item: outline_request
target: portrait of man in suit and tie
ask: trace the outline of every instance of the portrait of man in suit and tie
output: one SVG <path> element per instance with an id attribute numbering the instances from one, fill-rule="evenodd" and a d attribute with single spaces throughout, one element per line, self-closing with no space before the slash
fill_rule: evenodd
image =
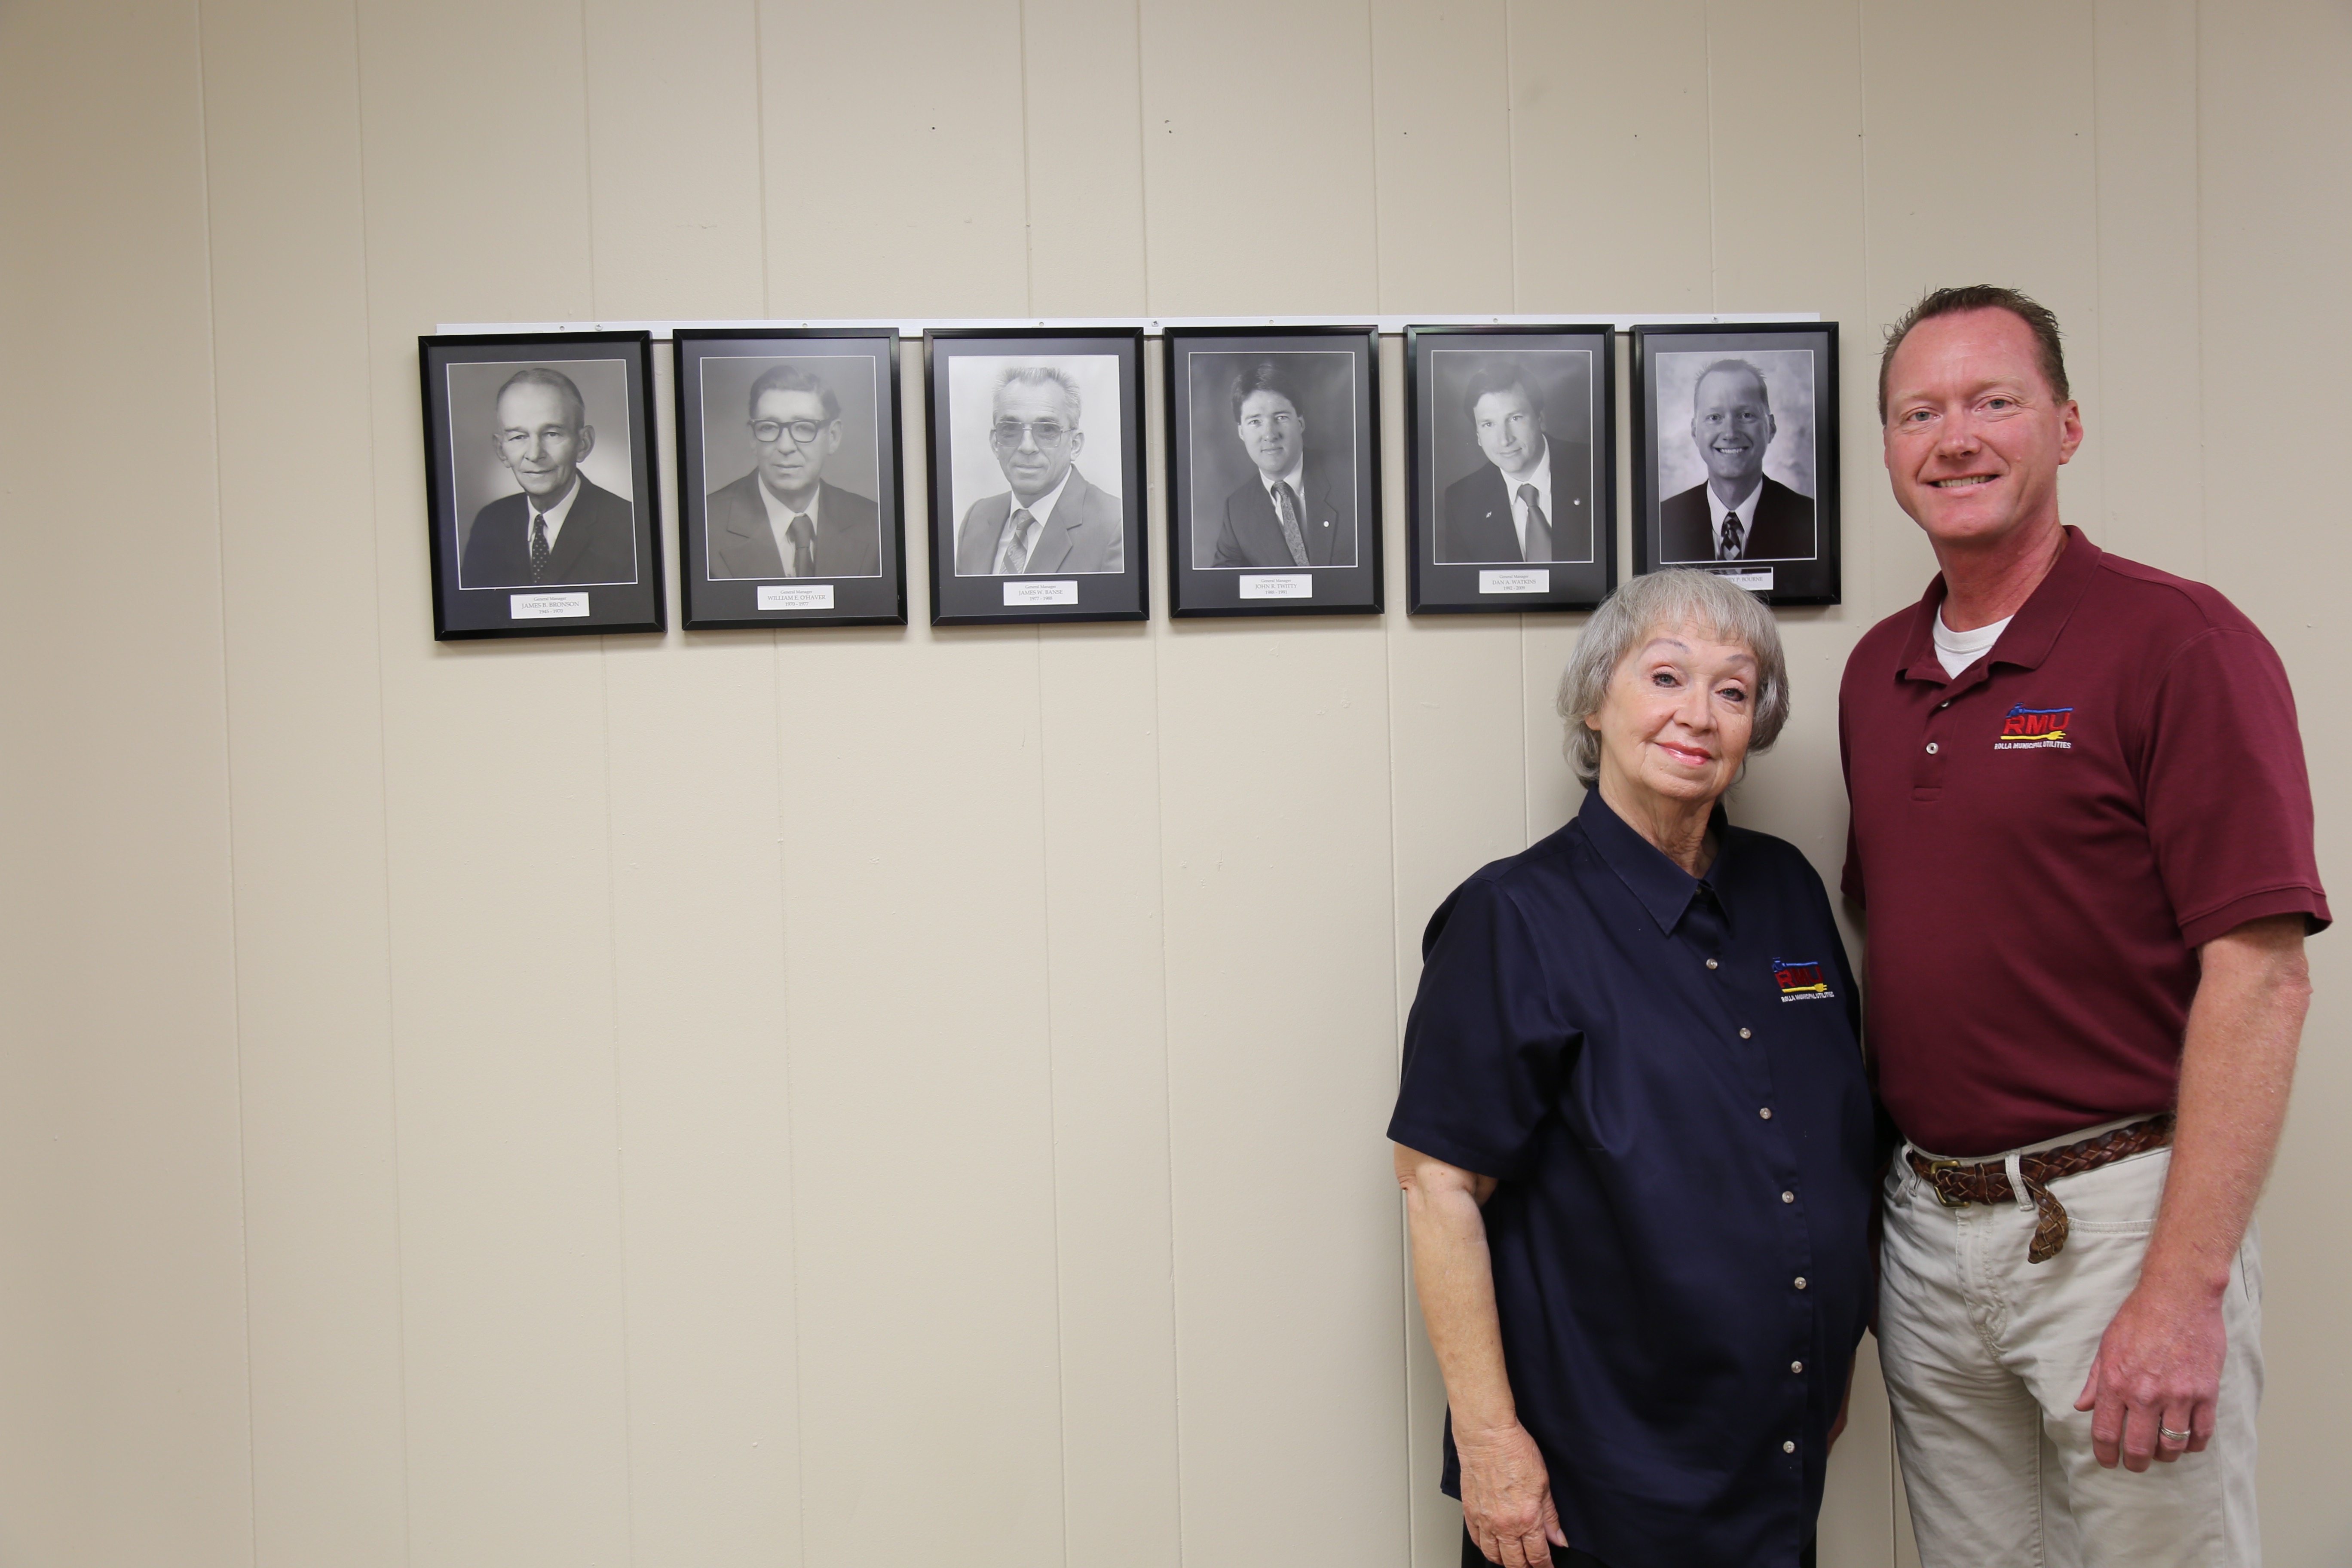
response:
<path id="1" fill-rule="evenodd" d="M 711 579 L 852 578 L 877 575 L 880 570 L 880 514 L 877 500 L 826 477 L 827 466 L 844 448 L 844 408 L 832 385 L 810 365 L 785 359 L 765 368 L 751 384 L 744 408 L 754 453 L 752 470 L 709 493 L 705 519 L 706 556 Z M 706 421 L 723 417 L 720 409 L 706 406 Z M 870 484 L 874 477 L 851 475 Z"/>
<path id="2" fill-rule="evenodd" d="M 461 588 L 633 584 L 638 580 L 633 502 L 595 484 L 580 468 L 596 447 L 597 431 L 588 419 L 586 400 L 571 374 L 546 366 L 528 365 L 508 375 L 496 395 L 493 445 L 498 461 L 520 489 L 479 507 L 465 540 L 458 566 Z"/>
<path id="3" fill-rule="evenodd" d="M 1560 439 L 1545 429 L 1545 405 L 1538 381 L 1520 355 L 1495 363 L 1495 356 L 1479 355 L 1491 363 L 1470 376 L 1459 401 L 1484 463 L 1445 488 L 1433 559 L 1444 563 L 1590 563 L 1593 558 L 1592 464 L 1589 444 Z M 1569 357 L 1554 351 L 1544 357 L 1556 360 Z"/>
<path id="4" fill-rule="evenodd" d="M 1207 495 L 1195 503 L 1219 509 L 1215 519 L 1195 518 L 1195 540 L 1214 539 L 1212 568 L 1286 569 L 1322 566 L 1353 567 L 1358 556 L 1352 454 L 1327 456 L 1320 447 L 1332 441 L 1352 442 L 1351 429 L 1324 434 L 1309 427 L 1297 360 L 1328 361 L 1344 370 L 1353 363 L 1343 355 L 1275 353 L 1249 364 L 1233 378 L 1228 398 L 1234 430 L 1254 471 L 1221 499 Z"/>
<path id="5" fill-rule="evenodd" d="M 954 556 L 957 577 L 1119 574 L 1125 572 L 1125 514 L 1119 496 L 1090 480 L 1077 463 L 1086 447 L 1086 403 L 1077 367 L 1050 360 L 1005 365 L 982 381 L 989 369 L 966 359 L 956 363 L 957 382 L 950 394 L 950 418 L 961 424 L 982 416 L 976 394 L 984 391 L 986 444 L 1008 489 L 982 496 L 963 509 L 957 528 Z M 1116 425 L 1119 410 L 1101 411 Z M 1115 361 L 1100 356 L 1115 374 Z"/>
<path id="6" fill-rule="evenodd" d="M 1750 561 L 1811 561 L 1819 553 L 1813 496 L 1766 473 L 1766 460 L 1779 429 L 1766 372 L 1755 358 L 1717 358 L 1703 365 L 1692 388 L 1688 431 L 1706 478 L 1696 484 L 1666 495 L 1660 504 L 1660 563 L 1665 564 Z M 1661 494 L 1665 490 L 1666 433 L 1673 426 L 1667 411 L 1660 408 Z M 1658 360 L 1696 359 L 1701 356 L 1660 354 Z"/>

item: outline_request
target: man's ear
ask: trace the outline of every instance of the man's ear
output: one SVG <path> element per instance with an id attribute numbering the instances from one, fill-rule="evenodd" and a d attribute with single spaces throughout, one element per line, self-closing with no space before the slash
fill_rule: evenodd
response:
<path id="1" fill-rule="evenodd" d="M 575 466 L 588 457 L 593 450 L 595 440 L 595 434 L 593 426 L 583 423 L 579 428 L 577 448 L 574 458 Z"/>

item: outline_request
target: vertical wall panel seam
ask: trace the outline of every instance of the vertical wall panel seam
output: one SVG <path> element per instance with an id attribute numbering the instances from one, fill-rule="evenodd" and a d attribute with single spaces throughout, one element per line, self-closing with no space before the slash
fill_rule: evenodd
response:
<path id="1" fill-rule="evenodd" d="M 1144 67 L 1144 0 L 1135 0 L 1136 42 L 1136 88 L 1139 174 L 1139 226 L 1142 267 L 1143 310 L 1148 316 L 1151 312 L 1150 213 L 1148 104 L 1146 99 L 1146 76 Z M 1155 727 L 1155 753 L 1158 748 L 1157 732 Z"/>
<path id="2" fill-rule="evenodd" d="M 761 315 L 772 317 L 770 263 L 770 222 L 766 201 L 769 191 L 768 164 L 768 129 L 765 112 L 763 11 L 762 0 L 750 0 L 754 46 L 753 61 L 760 242 Z M 685 592 L 681 578 L 681 595 Z"/>
<path id="3" fill-rule="evenodd" d="M 581 122 L 583 130 L 583 185 L 588 242 L 584 248 L 588 278 L 588 312 L 591 321 L 598 318 L 595 247 L 596 234 L 592 110 L 588 84 L 588 30 L 587 0 L 579 0 L 581 87 Z M 652 411 L 646 411 L 650 429 Z M 599 637 L 600 649 L 606 640 Z M 607 805 L 609 813 L 610 795 L 608 787 Z"/>
<path id="4" fill-rule="evenodd" d="M 1185 1446 L 1183 1426 L 1182 1324 L 1177 1262 L 1177 1181 L 1175 1166 L 1176 1142 L 1172 1059 L 1176 1040 L 1168 1015 L 1173 990 L 1170 973 L 1168 910 L 1166 741 L 1164 727 L 1164 637 L 1155 628 L 1150 638 L 1153 654 L 1153 690 L 1152 731 L 1154 744 L 1156 795 L 1153 810 L 1159 836 L 1159 933 L 1162 974 L 1162 1071 L 1168 1183 L 1168 1283 L 1171 1331 L 1169 1338 L 1171 1376 L 1177 1541 L 1177 1563 L 1182 1568 L 1187 1517 L 1184 1503 Z"/>
<path id="5" fill-rule="evenodd" d="M 382 581 L 379 570 L 371 597 L 376 617 L 373 633 L 383 935 L 383 963 L 385 984 L 385 1087 L 389 1095 L 392 1130 L 395 1344 L 394 1358 L 399 1394 L 398 1422 L 401 1559 L 414 1563 L 409 1442 L 404 1193 L 401 1131 L 390 794 L 390 767 L 383 649 Z M 377 410 L 374 368 L 373 257 L 368 217 L 364 53 L 361 0 L 350 0 L 352 43 L 352 125 L 358 169 L 362 329 L 366 331 L 367 392 L 372 429 Z M 380 495 L 375 443 L 369 443 L 369 494 Z M 377 528 L 372 559 L 383 549 L 383 532 Z"/>
<path id="6" fill-rule="evenodd" d="M 235 733 L 232 722 L 226 527 L 222 477 L 217 288 L 215 225 L 209 181 L 212 157 L 202 0 L 189 6 L 193 21 L 197 132 L 197 194 L 204 231 L 204 294 L 215 559 L 215 603 L 219 615 L 218 659 L 227 918 L 230 1023 L 236 1091 L 234 1133 L 236 1147 L 238 1276 L 245 1415 L 247 1561 L 258 1561 L 257 1445 L 255 1413 L 250 1224 L 251 1180 L 245 1131 L 247 1080 L 244 1053 L 239 901 L 237 896 Z"/>
<path id="7" fill-rule="evenodd" d="M 1381 140 L 1379 107 L 1379 30 L 1374 11 L 1375 0 L 1365 0 L 1365 13 L 1367 48 L 1368 124 L 1371 146 L 1372 183 L 1371 188 L 1372 254 L 1374 268 L 1374 310 L 1386 311 L 1388 304 L 1384 292 L 1381 216 Z"/>
<path id="8" fill-rule="evenodd" d="M 1026 40 L 1026 0 L 1015 0 L 1018 82 L 1020 109 L 1023 200 L 1024 299 L 1024 314 L 1034 314 L 1033 184 Z M 1042 649 L 1039 679 L 1042 683 Z M 1042 735 L 1042 693 L 1040 721 Z"/>
<path id="9" fill-rule="evenodd" d="M 1051 827 L 1046 798 L 1048 787 L 1045 749 L 1045 626 L 1032 627 L 1037 721 L 1036 766 L 1039 842 L 1041 941 L 1044 967 L 1044 1039 L 1045 1053 L 1045 1098 L 1049 1187 L 1052 1196 L 1053 1303 L 1057 1429 L 1056 1443 L 1063 1563 L 1067 1564 L 1070 1556 L 1068 1360 L 1064 1298 L 1066 1288 L 1062 1234 L 1064 1204 L 1060 1178 L 1057 1066 L 1055 1045 L 1054 929 L 1051 914 Z M 1024 89 L 1024 147 L 1026 142 Z"/>
<path id="10" fill-rule="evenodd" d="M 800 1170 L 797 1163 L 796 1091 L 793 1075 L 791 981 L 791 874 L 788 863 L 786 768 L 789 753 L 782 672 L 786 634 L 781 628 L 769 633 L 772 647 L 770 670 L 776 739 L 774 792 L 776 809 L 780 976 L 782 980 L 782 1043 L 783 1060 L 785 1151 L 790 1224 L 787 1256 L 792 1303 L 791 1336 L 793 1454 L 795 1479 L 793 1527 L 799 1563 L 805 1565 L 808 1482 L 803 1401 L 804 1383 L 801 1330 L 803 1311 L 798 1240 L 802 1228 Z M 759 74 L 764 97 L 764 62 Z M 890 352 L 897 356 L 901 346 L 893 342 Z"/>
<path id="11" fill-rule="evenodd" d="M 1718 206 L 1716 182 L 1716 168 L 1717 160 L 1715 79 L 1713 69 L 1713 37 L 1711 7 L 1701 0 L 1700 16 L 1702 32 L 1703 76 L 1706 108 L 1706 187 L 1709 241 L 1709 305 L 1712 310 L 1720 310 L 1719 270 L 1720 255 Z"/>
<path id="12" fill-rule="evenodd" d="M 1522 310 L 1519 287 L 1518 205 L 1519 197 L 1517 173 L 1517 134 L 1515 93 L 1513 72 L 1515 57 L 1512 0 L 1502 0 L 1504 25 L 1504 46 L 1502 70 L 1506 121 L 1507 179 L 1508 183 L 1510 295 L 1513 312 Z"/>
<path id="13" fill-rule="evenodd" d="M 2190 337 L 2199 357 L 2193 382 L 2196 388 L 2199 474 L 2197 574 L 2203 580 L 2210 573 L 2210 438 L 2205 379 L 2206 256 L 2208 230 L 2205 222 L 2205 171 L 2202 110 L 2205 52 L 2203 48 L 2202 0 L 2193 0 L 2189 44 L 2192 61 L 2190 119 L 2192 222 L 2196 237 L 2192 254 L 2196 271 L 2195 290 L 2200 329 Z"/>

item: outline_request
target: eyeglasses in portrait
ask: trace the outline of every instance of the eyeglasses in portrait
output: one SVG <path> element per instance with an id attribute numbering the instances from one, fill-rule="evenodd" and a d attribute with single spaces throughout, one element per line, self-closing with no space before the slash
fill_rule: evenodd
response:
<path id="1" fill-rule="evenodd" d="M 1777 605 L 1834 604 L 1841 598 L 1836 324 L 1806 322 L 1633 328 L 1636 571 L 1687 565 L 1724 574 Z"/>
<path id="2" fill-rule="evenodd" d="M 684 623 L 688 628 L 906 624 L 896 331 L 879 329 L 859 331 L 787 330 L 752 331 L 679 331 L 676 338 Z"/>
<path id="3" fill-rule="evenodd" d="M 657 540 L 649 335 L 642 331 L 419 338 L 436 638 L 443 639 L 662 630 L 666 620 Z"/>
<path id="4" fill-rule="evenodd" d="M 1149 605 L 1143 514 L 1139 329 L 927 332 L 927 405 L 930 427 L 932 624 L 942 625 L 1146 618 Z"/>
<path id="5" fill-rule="evenodd" d="M 1381 604 L 1377 419 L 1377 336 L 1371 328 L 1287 328 L 1273 330 L 1170 329 L 1166 343 L 1171 615 L 1183 616 L 1377 613 Z"/>
<path id="6" fill-rule="evenodd" d="M 1610 329 L 1534 326 L 1409 326 L 1405 342 L 1411 391 L 1407 405 L 1411 613 L 1507 613 L 1593 608 L 1615 584 L 1613 457 L 1613 333 Z"/>

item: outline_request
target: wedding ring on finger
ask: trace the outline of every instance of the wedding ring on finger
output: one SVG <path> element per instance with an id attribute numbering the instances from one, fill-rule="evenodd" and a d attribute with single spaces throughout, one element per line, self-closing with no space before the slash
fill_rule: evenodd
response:
<path id="1" fill-rule="evenodd" d="M 2190 1431 L 2177 1431 L 2159 1424 L 2158 1434 L 2161 1439 L 2170 1444 L 2184 1445 L 2190 1441 L 2193 1435 Z"/>

